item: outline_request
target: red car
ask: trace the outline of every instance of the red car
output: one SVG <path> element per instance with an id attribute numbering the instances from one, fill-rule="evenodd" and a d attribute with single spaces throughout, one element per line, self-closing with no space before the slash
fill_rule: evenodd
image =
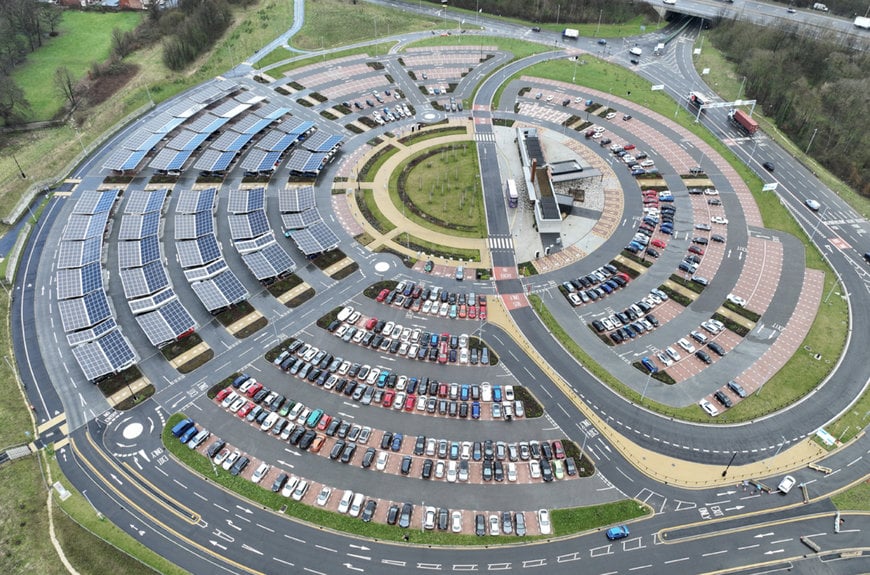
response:
<path id="1" fill-rule="evenodd" d="M 244 419 L 253 409 L 255 405 L 253 402 L 247 402 L 237 413 L 238 417 Z"/>
<path id="2" fill-rule="evenodd" d="M 448 356 L 448 343 L 445 341 L 441 341 L 439 348 L 438 362 L 443 364 L 447 362 Z"/>
<path id="3" fill-rule="evenodd" d="M 384 301 L 388 295 L 389 294 L 389 290 L 385 288 L 380 291 L 380 292 L 376 298 L 376 301 L 380 303 Z"/>
<path id="4" fill-rule="evenodd" d="M 660 239 L 653 239 L 651 243 L 653 246 L 662 249 L 666 248 L 667 243 Z"/>
<path id="5" fill-rule="evenodd" d="M 703 250 L 699 247 L 695 245 L 693 245 L 688 248 L 689 252 L 702 256 L 704 255 L 704 250 Z"/>
<path id="6" fill-rule="evenodd" d="M 482 320 L 482 321 L 487 319 L 487 309 L 485 306 L 481 307 L 478 315 L 478 319 Z"/>
<path id="7" fill-rule="evenodd" d="M 554 455 L 556 459 L 565 459 L 566 455 L 561 441 L 557 440 L 552 443 L 553 451 Z"/>
<path id="8" fill-rule="evenodd" d="M 476 319 L 477 315 L 477 306 L 470 306 L 468 309 L 468 313 L 467 317 L 470 319 Z"/>
<path id="9" fill-rule="evenodd" d="M 252 397 L 261 390 L 263 389 L 263 385 L 258 382 L 253 385 L 247 390 L 246 394 L 248 397 Z"/>
<path id="10" fill-rule="evenodd" d="M 393 391 L 385 391 L 382 402 L 382 406 L 389 409 L 392 405 L 394 400 L 395 394 Z"/>
<path id="11" fill-rule="evenodd" d="M 376 317 L 372 317 L 366 322 L 364 326 L 366 330 L 372 330 L 376 324 L 377 324 L 378 320 Z"/>
<path id="12" fill-rule="evenodd" d="M 217 402 L 221 402 L 231 393 L 232 389 L 232 387 L 230 386 L 219 391 L 215 398 Z"/>
<path id="13" fill-rule="evenodd" d="M 315 428 L 320 431 L 325 431 L 331 422 L 333 418 L 329 415 L 323 415 Z"/>
<path id="14" fill-rule="evenodd" d="M 406 397 L 404 406 L 404 410 L 409 412 L 413 410 L 415 406 L 416 402 L 416 395 L 411 394 Z"/>
<path id="15" fill-rule="evenodd" d="M 459 308 L 459 318 L 466 318 L 467 316 L 467 305 L 465 304 L 461 304 Z"/>
<path id="16" fill-rule="evenodd" d="M 635 149 L 636 146 L 633 144 L 625 144 L 623 147 L 624 150 L 630 150 Z"/>

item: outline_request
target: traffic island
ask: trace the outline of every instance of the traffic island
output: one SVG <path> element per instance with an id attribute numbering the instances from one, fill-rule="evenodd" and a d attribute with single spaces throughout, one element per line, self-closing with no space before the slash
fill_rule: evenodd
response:
<path id="1" fill-rule="evenodd" d="M 196 332 L 186 337 L 161 348 L 161 352 L 164 357 L 170 364 L 174 368 L 183 374 L 189 373 L 205 363 L 214 357 L 214 352 L 201 338 Z"/>
<path id="2" fill-rule="evenodd" d="M 268 321 L 264 316 L 254 309 L 249 302 L 243 301 L 217 314 L 215 317 L 232 335 L 238 339 L 243 339 L 252 335 L 267 325 Z"/>

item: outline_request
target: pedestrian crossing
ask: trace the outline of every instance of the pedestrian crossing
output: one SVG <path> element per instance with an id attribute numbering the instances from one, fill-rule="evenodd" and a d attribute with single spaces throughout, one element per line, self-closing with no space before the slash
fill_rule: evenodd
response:
<path id="1" fill-rule="evenodd" d="M 488 243 L 490 250 L 513 250 L 513 239 L 509 236 L 494 236 L 488 238 Z"/>
<path id="2" fill-rule="evenodd" d="M 495 137 L 494 133 L 490 132 L 475 132 L 474 137 L 475 141 L 482 142 L 495 142 Z"/>

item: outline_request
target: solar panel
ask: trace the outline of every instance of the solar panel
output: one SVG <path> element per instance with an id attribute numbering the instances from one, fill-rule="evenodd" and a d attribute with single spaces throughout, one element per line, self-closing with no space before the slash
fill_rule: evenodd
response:
<path id="1" fill-rule="evenodd" d="M 280 276 L 285 273 L 289 273 L 295 270 L 296 264 L 283 248 L 276 243 L 273 243 L 260 251 L 252 252 L 242 255 L 242 259 L 255 277 L 260 281 Z"/>
<path id="2" fill-rule="evenodd" d="M 173 105 L 164 112 L 173 116 L 173 117 L 184 118 L 189 118 L 191 117 L 203 109 L 205 105 L 201 103 L 196 103 L 186 99 L 185 99 Z"/>
<path id="3" fill-rule="evenodd" d="M 263 150 L 283 153 L 285 151 L 296 142 L 299 136 L 295 134 L 288 134 L 276 129 L 269 131 L 268 133 L 255 144 L 256 147 Z"/>
<path id="4" fill-rule="evenodd" d="M 125 213 L 130 214 L 141 214 L 161 211 L 166 197 L 168 194 L 168 189 L 149 190 L 135 190 L 128 192 L 128 198 L 125 207 Z"/>
<path id="5" fill-rule="evenodd" d="M 251 252 L 258 251 L 275 242 L 275 237 L 272 231 L 269 231 L 268 233 L 252 239 L 234 242 L 234 244 L 237 250 L 240 254 L 245 254 Z"/>
<path id="6" fill-rule="evenodd" d="M 135 315 L 154 310 L 164 305 L 168 302 L 178 299 L 171 286 L 155 294 L 137 299 L 128 301 L 131 311 Z"/>
<path id="7" fill-rule="evenodd" d="M 136 320 L 142 328 L 151 343 L 156 346 L 172 341 L 184 334 L 195 329 L 196 323 L 181 303 L 177 300 L 173 300 L 156 310 L 136 316 Z"/>
<path id="8" fill-rule="evenodd" d="M 339 146 L 343 142 L 343 137 L 341 136 L 330 134 L 322 130 L 319 130 L 303 142 L 302 146 L 306 149 L 313 152 L 328 152 Z"/>
<path id="9" fill-rule="evenodd" d="M 101 257 L 102 242 L 100 237 L 94 237 L 83 241 L 62 241 L 59 245 L 59 254 L 57 260 L 57 265 L 60 269 L 80 267 L 87 264 L 100 261 Z"/>
<path id="10" fill-rule="evenodd" d="M 102 335 L 118 327 L 113 317 L 108 319 L 96 325 L 92 328 L 68 334 L 66 339 L 71 347 L 89 341 L 96 339 Z"/>
<path id="11" fill-rule="evenodd" d="M 143 129 L 139 129 L 127 138 L 122 145 L 123 149 L 134 151 L 149 151 L 161 141 L 164 136 L 162 133 L 156 134 Z"/>
<path id="12" fill-rule="evenodd" d="M 261 187 L 260 188 L 231 190 L 229 194 L 227 212 L 234 214 L 239 214 L 265 209 L 265 189 Z"/>
<path id="13" fill-rule="evenodd" d="M 209 263 L 221 257 L 220 249 L 214 234 L 208 234 L 191 241 L 182 241 L 177 243 L 178 254 L 179 262 L 182 268 L 195 267 Z"/>
<path id="14" fill-rule="evenodd" d="M 212 312 L 247 299 L 247 291 L 231 270 L 227 270 L 212 278 L 191 284 L 192 288 L 203 304 L 206 309 Z"/>
<path id="15" fill-rule="evenodd" d="M 83 296 L 94 291 L 103 289 L 103 284 L 100 263 L 93 263 L 80 268 L 70 269 L 59 269 L 56 274 L 57 290 L 57 299 L 62 300 Z"/>
<path id="16" fill-rule="evenodd" d="M 194 168 L 198 170 L 213 172 L 217 172 L 226 170 L 235 157 L 237 152 L 229 151 L 227 152 L 209 148 L 205 150 L 194 164 Z"/>
<path id="17" fill-rule="evenodd" d="M 104 190 L 100 191 L 92 190 L 85 190 L 78 199 L 73 209 L 73 213 L 80 214 L 90 215 L 110 210 L 119 193 L 117 188 L 112 190 Z"/>
<path id="18" fill-rule="evenodd" d="M 160 255 L 159 242 L 156 236 L 149 236 L 140 240 L 117 242 L 119 265 L 121 269 L 140 267 L 160 259 Z"/>
<path id="19" fill-rule="evenodd" d="M 298 248 L 306 255 L 311 255 L 327 251 L 338 246 L 339 240 L 338 238 L 326 224 L 322 222 L 318 222 L 309 227 L 304 229 L 288 231 L 288 236 L 296 243 Z"/>
<path id="20" fill-rule="evenodd" d="M 62 240 L 84 240 L 89 238 L 102 236 L 105 229 L 109 214 L 108 212 L 102 212 L 91 215 L 72 214 L 69 219 L 63 233 Z"/>
<path id="21" fill-rule="evenodd" d="M 228 267 L 224 259 L 220 259 L 204 267 L 194 268 L 184 270 L 184 274 L 189 283 L 205 280 L 216 275 Z"/>
<path id="22" fill-rule="evenodd" d="M 209 136 L 211 134 L 199 133 L 189 130 L 183 130 L 183 131 L 171 139 L 165 146 L 174 150 L 194 150 L 200 146 Z"/>
<path id="23" fill-rule="evenodd" d="M 300 173 L 304 175 L 317 175 L 321 171 L 329 156 L 327 153 L 313 153 L 304 164 Z"/>
<path id="24" fill-rule="evenodd" d="M 286 120 L 277 126 L 277 128 L 289 134 L 300 136 L 306 134 L 315 127 L 314 122 L 303 120 L 296 118 L 291 118 L 293 119 Z"/>
<path id="25" fill-rule="evenodd" d="M 323 220 L 319 212 L 315 207 L 302 212 L 282 214 L 282 225 L 285 230 L 301 229 Z"/>
<path id="26" fill-rule="evenodd" d="M 64 332 L 69 332 L 90 327 L 111 316 L 105 292 L 101 291 L 94 291 L 81 298 L 62 300 L 58 301 Z"/>
<path id="27" fill-rule="evenodd" d="M 214 219 L 212 213 L 208 211 L 205 211 L 194 214 L 178 214 L 175 218 L 175 240 L 195 239 L 206 234 L 214 233 Z"/>
<path id="28" fill-rule="evenodd" d="M 241 103 L 233 99 L 229 99 L 218 106 L 210 110 L 210 113 L 216 116 L 222 117 L 230 119 L 239 115 L 251 108 L 251 104 Z"/>
<path id="29" fill-rule="evenodd" d="M 105 169 L 120 171 L 134 170 L 141 162 L 147 154 L 149 150 L 127 150 L 119 147 L 111 154 L 103 165 Z"/>
<path id="30" fill-rule="evenodd" d="M 134 240 L 141 239 L 148 236 L 157 235 L 160 221 L 160 215 L 157 211 L 144 214 L 126 214 L 122 217 L 118 240 Z"/>
<path id="31" fill-rule="evenodd" d="M 164 268 L 160 262 L 153 262 L 145 266 L 136 268 L 121 269 L 120 272 L 121 279 L 125 294 L 126 299 L 130 300 L 152 294 L 169 286 L 169 281 Z"/>
<path id="32" fill-rule="evenodd" d="M 228 269 L 211 279 L 217 285 L 221 292 L 228 301 L 233 304 L 243 301 L 248 297 L 248 291 L 231 270 Z"/>
<path id="33" fill-rule="evenodd" d="M 271 152 L 267 152 L 253 147 L 242 161 L 241 166 L 246 172 L 256 172 L 261 171 L 261 167 Z"/>
<path id="34" fill-rule="evenodd" d="M 190 214 L 208 210 L 213 211 L 216 192 L 216 188 L 208 188 L 200 190 L 183 190 L 180 192 L 179 199 L 176 209 L 176 213 L 181 214 Z"/>
<path id="35" fill-rule="evenodd" d="M 222 151 L 239 151 L 250 138 L 249 136 L 241 134 L 232 130 L 227 130 L 218 137 L 215 141 L 210 144 L 209 148 L 212 149 Z"/>
<path id="36" fill-rule="evenodd" d="M 306 187 L 286 188 L 279 192 L 279 209 L 282 213 L 289 212 L 299 212 L 315 207 L 315 198 L 314 189 L 311 185 Z"/>
<path id="37" fill-rule="evenodd" d="M 309 161 L 314 155 L 313 153 L 307 150 L 299 149 L 293 151 L 288 161 L 287 166 L 291 172 L 297 174 L 304 173 Z"/>
<path id="38" fill-rule="evenodd" d="M 261 117 L 273 121 L 278 119 L 290 112 L 290 109 L 276 104 L 268 104 L 254 113 Z"/>
<path id="39" fill-rule="evenodd" d="M 269 231 L 269 225 L 264 210 L 258 210 L 245 214 L 231 214 L 228 216 L 232 240 L 244 240 L 257 237 Z"/>

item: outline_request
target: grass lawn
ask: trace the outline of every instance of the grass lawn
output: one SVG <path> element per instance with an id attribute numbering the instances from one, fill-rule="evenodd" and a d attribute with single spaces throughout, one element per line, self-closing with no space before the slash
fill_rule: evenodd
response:
<path id="1" fill-rule="evenodd" d="M 292 57 L 299 57 L 298 53 L 291 53 L 282 48 L 278 48 L 260 61 L 256 65 L 271 76 L 277 79 L 289 71 L 310 65 L 325 61 L 325 56 L 315 56 L 299 59 L 269 68 L 269 66 Z M 337 59 L 361 54 L 370 57 L 388 52 L 395 44 L 395 42 L 384 42 L 377 44 L 357 47 L 328 54 L 330 60 Z"/>
<path id="2" fill-rule="evenodd" d="M 476 147 L 473 142 L 458 142 L 423 150 L 405 159 L 391 175 L 389 187 L 391 201 L 411 220 L 430 229 L 456 236 L 480 238 L 486 236 L 486 223 L 481 191 L 479 187 L 480 176 Z M 399 180 L 404 169 L 416 161 L 420 162 L 407 171 L 403 185 L 409 201 L 405 204 L 399 194 Z"/>
<path id="3" fill-rule="evenodd" d="M 415 13 L 396 10 L 364 2 L 358 2 L 354 6 L 345 0 L 318 0 L 314 2 L 305 2 L 305 25 L 292 40 L 292 46 L 304 50 L 317 50 L 362 42 L 396 34 L 432 29 L 440 26 L 440 19 L 427 18 Z M 377 55 L 385 52 L 373 52 Z"/>
<path id="4" fill-rule="evenodd" d="M 840 511 L 870 511 L 870 481 L 864 480 L 841 492 L 831 498 L 832 501 Z"/>
<path id="5" fill-rule="evenodd" d="M 645 516 L 649 514 L 649 508 L 633 500 L 625 500 L 589 507 L 558 509 L 552 510 L 551 517 L 556 536 L 561 536 L 584 531 L 595 528 L 621 523 L 636 518 Z"/>
<path id="6" fill-rule="evenodd" d="M 528 56 L 551 50 L 552 47 L 527 41 L 510 38 L 475 35 L 469 36 L 452 35 L 444 37 L 440 36 L 435 36 L 406 44 L 402 51 L 422 47 L 463 45 L 468 46 L 496 46 L 499 50 L 512 53 L 515 60 Z"/>
<path id="7" fill-rule="evenodd" d="M 448 259 L 455 259 L 463 261 L 474 262 L 481 262 L 480 250 L 474 249 L 461 248 L 437 244 L 409 234 L 404 232 L 395 237 L 394 242 L 407 248 L 416 251 L 420 251 L 426 254 Z"/>
<path id="8" fill-rule="evenodd" d="M 141 12 L 128 11 L 118 12 L 108 12 L 64 10 L 58 37 L 45 39 L 42 47 L 27 55 L 27 62 L 13 71 L 13 78 L 22 89 L 32 107 L 31 120 L 49 120 L 57 113 L 65 102 L 54 86 L 55 69 L 64 64 L 77 79 L 84 77 L 92 62 L 104 61 L 110 53 L 112 31 L 115 27 L 125 31 L 134 29 L 144 16 Z"/>

